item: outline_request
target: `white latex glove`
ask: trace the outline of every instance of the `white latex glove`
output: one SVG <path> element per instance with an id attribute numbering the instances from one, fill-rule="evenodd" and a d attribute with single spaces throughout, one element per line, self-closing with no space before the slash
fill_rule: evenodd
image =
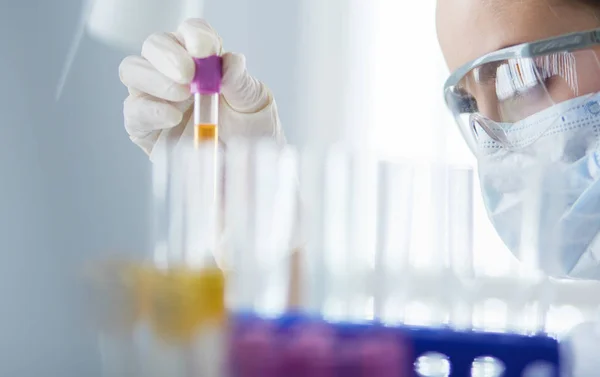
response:
<path id="1" fill-rule="evenodd" d="M 130 94 L 124 103 L 125 127 L 132 141 L 143 149 L 151 158 L 155 145 L 164 143 L 167 148 L 175 146 L 180 139 L 192 138 L 193 132 L 193 98 L 190 92 L 189 85 L 194 76 L 195 66 L 192 57 L 204 57 L 216 54 L 223 55 L 223 76 L 219 115 L 219 138 L 225 145 L 232 136 L 272 137 L 283 144 L 284 139 L 281 129 L 276 104 L 269 90 L 265 85 L 247 73 L 244 55 L 232 53 L 222 53 L 221 39 L 208 23 L 200 19 L 189 19 L 182 23 L 175 33 L 154 33 L 143 44 L 141 56 L 129 56 L 122 61 L 119 70 L 121 80 L 127 87 Z"/>

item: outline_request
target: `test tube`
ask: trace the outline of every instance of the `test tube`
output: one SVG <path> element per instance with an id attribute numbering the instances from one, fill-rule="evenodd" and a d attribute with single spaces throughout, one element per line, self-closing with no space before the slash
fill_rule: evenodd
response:
<path id="1" fill-rule="evenodd" d="M 172 181 L 169 173 L 171 169 L 169 154 L 164 144 L 155 146 L 153 153 L 154 157 L 152 167 L 153 220 L 153 226 L 152 233 L 154 249 L 152 258 L 156 266 L 166 267 L 168 260 L 168 256 L 169 244 L 168 246 L 170 192 Z"/>
<path id="2" fill-rule="evenodd" d="M 375 267 L 375 317 L 387 324 L 397 324 L 402 321 L 407 292 L 401 288 L 406 286 L 406 276 L 409 268 L 408 259 L 412 230 L 413 181 L 414 175 L 412 166 L 404 163 L 381 162 L 379 172 L 378 244 Z"/>
<path id="3" fill-rule="evenodd" d="M 228 143 L 225 210 L 227 221 L 227 228 L 233 252 L 230 268 L 232 279 L 228 291 L 230 306 L 238 316 L 232 334 L 233 365 L 237 376 L 279 376 L 277 371 L 283 362 L 284 356 L 281 352 L 282 341 L 268 321 L 285 315 L 288 305 L 290 274 L 290 241 L 296 216 L 297 172 L 298 159 L 296 151 L 290 146 L 280 147 L 271 140 L 248 141 L 238 139 Z M 248 319 L 243 314 L 251 313 Z"/>
<path id="4" fill-rule="evenodd" d="M 377 191 L 376 190 L 377 169 L 376 160 L 366 153 L 350 150 L 340 143 L 329 148 L 326 158 L 324 189 L 324 219 L 323 238 L 325 274 L 324 291 L 324 313 L 329 319 L 355 322 L 374 319 L 373 276 L 375 261 Z"/>
<path id="5" fill-rule="evenodd" d="M 432 225 L 432 248 L 430 261 L 427 266 L 434 272 L 442 272 L 451 266 L 450 256 L 448 252 L 449 238 L 448 228 L 449 224 L 448 212 L 449 196 L 448 198 L 449 186 L 449 177 L 450 167 L 445 164 L 432 163 L 431 168 L 431 193 L 432 204 L 431 208 L 432 212 L 431 217 Z"/>
<path id="6" fill-rule="evenodd" d="M 290 242 L 297 213 L 297 183 L 298 155 L 292 146 L 281 147 L 269 139 L 249 140 L 236 139 L 228 143 L 226 168 L 225 211 L 228 239 L 231 251 L 229 268 L 232 272 L 232 280 L 228 292 L 228 299 L 235 311 L 253 311 L 269 317 L 280 315 L 287 309 L 289 296 L 290 270 L 289 266 L 291 257 Z"/>
<path id="7" fill-rule="evenodd" d="M 287 310 L 290 278 L 290 241 L 293 228 L 293 221 L 296 217 L 296 199 L 297 167 L 298 159 L 295 151 L 289 146 L 281 148 L 269 140 L 262 140 L 255 144 L 254 165 L 253 205 L 253 237 L 251 245 L 252 253 L 256 259 L 260 284 L 257 288 L 254 304 L 255 309 L 258 313 L 268 316 L 280 315 Z"/>
<path id="8" fill-rule="evenodd" d="M 348 286 L 354 292 L 347 304 L 350 311 L 350 320 L 356 321 L 374 320 L 374 297 L 377 292 L 374 291 L 374 272 L 376 255 L 377 201 L 377 190 L 378 166 L 376 157 L 367 151 L 355 150 L 351 156 L 351 188 L 350 217 L 349 249 L 347 250 L 348 276 Z"/>
<path id="9" fill-rule="evenodd" d="M 191 91 L 194 95 L 194 140 L 197 146 L 201 143 L 208 142 L 214 143 L 216 148 L 218 141 L 218 112 L 219 94 L 221 85 L 222 71 L 222 58 L 218 56 L 215 55 L 204 58 L 194 58 L 195 66 L 195 75 L 190 87 Z"/>
<path id="10" fill-rule="evenodd" d="M 303 229 L 306 229 L 307 239 L 302 256 L 300 271 L 301 275 L 300 282 L 301 306 L 304 311 L 311 315 L 318 315 L 323 312 L 325 301 L 325 286 L 326 274 L 324 240 L 325 235 L 324 208 L 325 204 L 324 189 L 325 182 L 324 151 L 316 148 L 308 148 L 303 150 L 301 162 L 300 185 L 303 214 L 302 212 Z"/>
<path id="11" fill-rule="evenodd" d="M 140 318 L 139 307 L 139 296 L 136 291 L 136 265 L 116 260 L 112 260 L 102 263 L 95 262 L 86 272 L 87 285 L 90 289 L 88 296 L 90 300 L 90 313 L 96 324 L 98 347 L 101 360 L 102 377 L 124 377 L 138 374 L 139 361 L 137 357 L 136 346 L 134 339 L 134 332 L 136 324 Z"/>
<path id="12" fill-rule="evenodd" d="M 248 250 L 250 235 L 250 221 L 251 217 L 250 204 L 251 193 L 248 187 L 251 175 L 250 166 L 250 145 L 246 140 L 235 138 L 228 143 L 228 149 L 225 155 L 225 197 L 224 201 L 227 244 L 226 270 L 230 271 L 228 282 L 227 296 L 228 306 L 235 311 L 251 310 L 253 302 L 253 286 L 258 279 L 256 261 L 253 255 Z"/>
<path id="13" fill-rule="evenodd" d="M 141 376 L 158 376 L 169 374 L 175 377 L 185 377 L 187 348 L 184 341 L 178 340 L 177 320 L 168 317 L 181 310 L 182 302 L 181 287 L 177 282 L 175 270 L 183 265 L 185 206 L 186 199 L 184 193 L 186 177 L 185 151 L 169 149 L 166 144 L 158 144 L 153 153 L 153 226 L 154 250 L 148 264 L 142 267 L 139 282 L 141 299 L 143 303 L 144 315 L 136 334 L 136 339 L 141 361 Z"/>
<path id="14" fill-rule="evenodd" d="M 336 145 L 329 149 L 325 161 L 324 202 L 324 220 L 323 241 L 325 276 L 323 291 L 323 315 L 328 319 L 336 321 L 349 321 L 350 308 L 347 307 L 349 298 L 356 294 L 348 284 L 349 276 L 353 274 L 350 270 L 353 262 L 346 257 L 350 248 L 350 226 L 349 222 L 350 216 L 351 181 L 349 156 L 346 150 L 340 145 Z"/>
<path id="15" fill-rule="evenodd" d="M 473 256 L 473 169 L 468 166 L 453 166 L 449 169 L 448 176 L 448 207 L 450 221 L 449 222 L 449 253 L 452 270 L 459 276 L 467 278 L 472 277 L 474 273 Z"/>
<path id="16" fill-rule="evenodd" d="M 449 232 L 448 244 L 451 270 L 453 275 L 452 284 L 447 284 L 448 294 L 452 297 L 450 321 L 455 328 L 471 328 L 473 313 L 473 299 L 470 284 L 474 276 L 473 243 L 473 169 L 468 166 L 451 166 L 448 173 L 448 211 L 449 219 L 448 228 Z"/>
<path id="17" fill-rule="evenodd" d="M 413 228 L 415 232 L 409 255 L 409 282 L 405 285 L 409 298 L 406 306 L 404 320 L 406 324 L 439 326 L 446 323 L 448 319 L 450 300 L 445 291 L 451 277 L 448 250 L 448 164 L 432 163 L 414 164 L 420 168 L 415 170 L 414 191 L 414 199 L 416 207 L 412 214 Z"/>
<path id="18" fill-rule="evenodd" d="M 225 276 L 217 266 L 215 256 L 218 251 L 218 223 L 221 163 L 218 147 L 217 120 L 218 114 L 218 98 L 221 76 L 221 57 L 212 56 L 204 59 L 195 59 L 196 73 L 190 88 L 195 97 L 194 112 L 194 143 L 179 145 L 174 151 L 166 150 L 163 157 L 167 162 L 167 183 L 164 184 L 164 165 L 157 166 L 155 172 L 155 194 L 157 223 L 160 231 L 169 230 L 156 238 L 155 262 L 161 262 L 152 269 L 148 297 L 148 321 L 152 334 L 152 345 L 149 356 L 152 367 L 147 370 L 152 375 L 170 375 L 175 376 L 200 375 L 210 377 L 219 377 L 223 375 L 225 351 L 226 320 L 224 300 Z"/>
<path id="19" fill-rule="evenodd" d="M 540 236 L 550 238 L 556 236 L 552 234 L 546 235 L 540 235 L 540 224 L 546 211 L 550 212 L 554 209 L 553 206 L 565 200 L 562 196 L 563 192 L 561 185 L 565 184 L 559 181 L 552 182 L 551 170 L 542 164 L 523 176 L 525 187 L 521 215 L 521 229 L 518 253 L 521 265 L 516 277 L 526 288 L 520 298 L 520 302 L 512 302 L 509 323 L 517 332 L 532 333 L 540 332 L 544 329 L 546 313 L 549 308 L 549 287 L 541 272 L 539 255 L 541 248 L 552 247 L 552 243 L 541 242 Z M 546 195 L 547 185 L 559 194 L 548 203 L 551 208 L 542 208 L 542 198 Z M 553 250 L 543 250 L 552 256 Z"/>

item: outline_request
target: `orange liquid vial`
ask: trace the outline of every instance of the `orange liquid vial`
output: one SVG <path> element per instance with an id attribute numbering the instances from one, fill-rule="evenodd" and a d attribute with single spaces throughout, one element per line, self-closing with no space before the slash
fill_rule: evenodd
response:
<path id="1" fill-rule="evenodd" d="M 194 138 L 196 145 L 206 142 L 212 142 L 216 143 L 218 139 L 218 129 L 216 124 L 199 124 L 195 126 L 195 131 Z"/>

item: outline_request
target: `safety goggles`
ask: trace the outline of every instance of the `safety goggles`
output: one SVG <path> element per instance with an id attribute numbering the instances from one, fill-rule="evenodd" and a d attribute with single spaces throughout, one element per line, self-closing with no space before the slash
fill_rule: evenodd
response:
<path id="1" fill-rule="evenodd" d="M 520 44 L 490 53 L 464 65 L 451 74 L 445 84 L 444 91 L 446 104 L 453 114 L 461 132 L 473 152 L 477 155 L 483 140 L 498 143 L 499 147 L 510 149 L 521 148 L 536 140 L 530 136 L 526 143 L 515 140 L 508 135 L 541 112 L 556 104 L 592 93 L 600 92 L 600 62 L 598 56 L 600 49 L 600 29 L 588 31 L 564 35 L 536 42 Z M 549 111 L 549 116 L 557 119 L 546 119 L 543 123 L 550 128 L 555 120 L 560 119 L 560 115 Z M 537 133 L 541 136 L 543 130 Z"/>

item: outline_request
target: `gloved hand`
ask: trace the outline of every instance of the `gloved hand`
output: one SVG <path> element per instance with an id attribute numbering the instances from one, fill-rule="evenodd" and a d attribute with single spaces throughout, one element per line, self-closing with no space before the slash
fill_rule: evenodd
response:
<path id="1" fill-rule="evenodd" d="M 219 137 L 225 145 L 232 136 L 266 136 L 275 138 L 279 142 L 284 142 L 276 105 L 271 93 L 265 85 L 248 74 L 244 55 L 232 53 L 223 53 L 221 39 L 208 23 L 199 19 L 189 19 L 181 24 L 175 33 L 154 33 L 143 44 L 141 56 L 129 56 L 122 61 L 119 70 L 121 80 L 127 87 L 130 93 L 124 103 L 125 127 L 132 141 L 143 149 L 151 158 L 155 144 L 164 143 L 175 146 L 180 139 L 193 136 L 193 97 L 190 92 L 189 85 L 195 73 L 195 67 L 192 57 L 204 57 L 216 54 L 223 55 L 223 67 L 222 94 L 220 98 L 219 123 Z"/>

